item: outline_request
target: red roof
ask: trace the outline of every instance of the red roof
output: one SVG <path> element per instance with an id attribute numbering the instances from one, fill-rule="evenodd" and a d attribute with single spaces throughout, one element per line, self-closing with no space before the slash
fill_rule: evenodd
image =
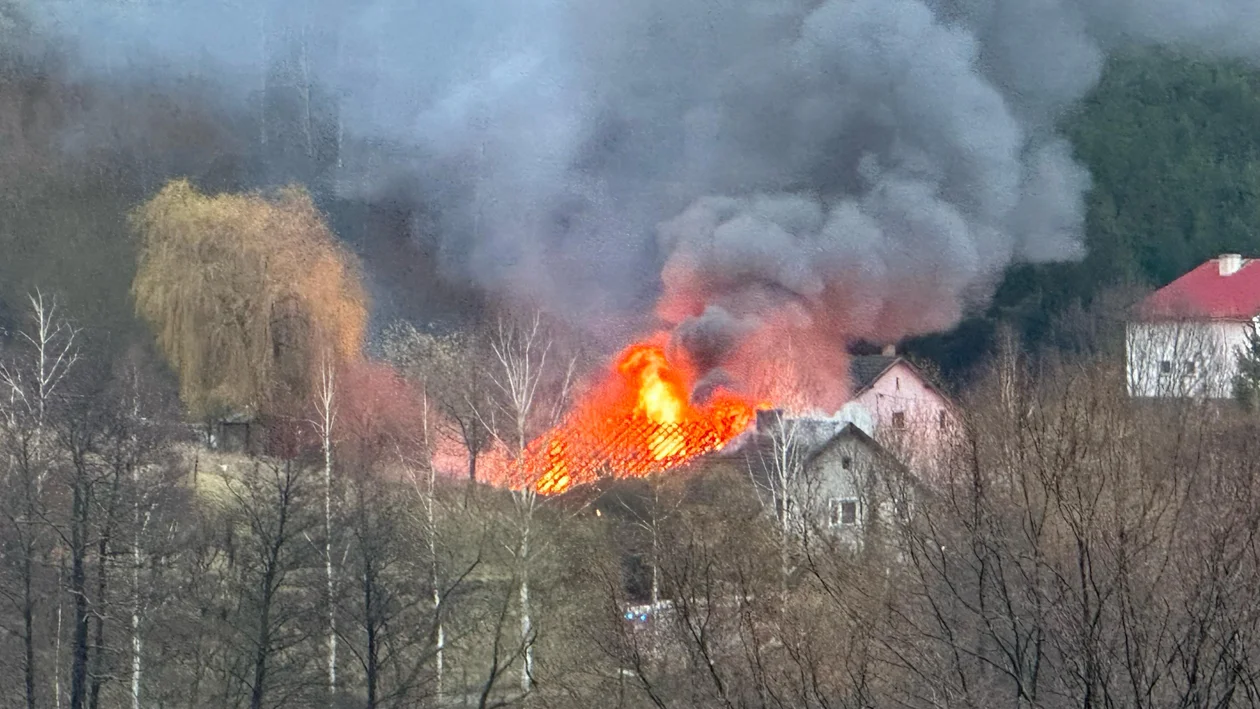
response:
<path id="1" fill-rule="evenodd" d="M 1241 259 L 1241 268 L 1229 275 L 1221 275 L 1220 259 L 1211 259 L 1147 297 L 1139 306 L 1139 314 L 1145 318 L 1158 319 L 1184 319 L 1250 320 L 1260 314 L 1260 259 Z"/>

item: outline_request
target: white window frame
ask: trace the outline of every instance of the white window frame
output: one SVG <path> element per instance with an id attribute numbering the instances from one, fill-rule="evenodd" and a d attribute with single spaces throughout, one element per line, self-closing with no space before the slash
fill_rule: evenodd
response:
<path id="1" fill-rule="evenodd" d="M 861 520 L 861 512 L 860 501 L 855 498 L 837 498 L 829 499 L 828 512 L 828 527 L 853 527 L 859 525 Z M 853 516 L 852 521 L 845 522 L 845 505 L 852 505 Z"/>

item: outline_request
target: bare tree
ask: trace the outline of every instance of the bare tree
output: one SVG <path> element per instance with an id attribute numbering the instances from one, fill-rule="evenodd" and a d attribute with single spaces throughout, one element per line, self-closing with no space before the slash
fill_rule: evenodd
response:
<path id="1" fill-rule="evenodd" d="M 449 436 L 461 443 L 467 455 L 467 474 L 470 482 L 477 482 L 478 460 L 494 440 L 493 434 L 479 414 L 490 411 L 495 390 L 489 378 L 490 358 L 486 355 L 490 348 L 478 330 L 438 336 L 423 333 L 408 324 L 395 324 L 387 333 L 384 347 L 387 358 L 413 379 L 423 384 L 426 397 L 435 402 L 438 416 L 434 416 L 434 430 L 429 433 L 435 447 L 439 438 Z"/>
<path id="2" fill-rule="evenodd" d="M 436 480 L 430 489 L 407 447 L 395 441 L 373 441 L 345 447 L 342 462 L 347 488 L 345 524 L 349 534 L 346 572 L 355 579 L 354 592 L 345 598 L 346 615 L 351 621 L 341 632 L 347 652 L 361 671 L 367 707 L 412 707 L 417 700 L 439 701 L 447 689 L 439 679 L 446 667 L 437 668 L 437 658 L 447 653 L 446 637 L 439 634 L 444 625 L 450 599 L 460 591 L 469 576 L 481 563 L 480 544 L 471 539 L 472 553 L 451 549 L 429 534 L 440 534 L 443 490 Z M 421 511 L 414 512 L 415 493 L 421 494 Z"/>
<path id="3" fill-rule="evenodd" d="M 770 416 L 773 420 L 765 429 L 758 432 L 762 438 L 754 456 L 750 456 L 749 469 L 752 485 L 765 509 L 773 515 L 777 532 L 781 591 L 785 599 L 789 578 L 793 572 L 792 558 L 795 548 L 804 541 L 807 521 L 805 508 L 809 501 L 810 486 L 806 474 L 806 460 L 816 442 L 806 433 L 804 425 L 784 418 L 780 412 Z"/>
<path id="4" fill-rule="evenodd" d="M 539 312 L 521 321 L 500 317 L 490 344 L 494 364 L 486 373 L 494 394 L 490 405 L 477 412 L 478 420 L 512 456 L 512 497 L 515 509 L 515 542 L 510 551 L 514 561 L 519 602 L 520 640 L 523 650 L 520 678 L 521 692 L 528 693 L 532 687 L 534 668 L 534 630 L 530 593 L 530 566 L 536 550 L 532 546 L 533 523 L 539 500 L 534 483 L 543 471 L 527 470 L 527 450 L 534 437 L 559 421 L 572 389 L 577 359 L 559 356 L 557 343 Z"/>
<path id="5" fill-rule="evenodd" d="M 337 680 L 337 637 L 335 601 L 336 595 L 333 553 L 333 439 L 337 416 L 337 397 L 335 368 L 330 356 L 326 353 L 321 362 L 319 379 L 315 391 L 315 418 L 311 423 L 319 438 L 323 462 L 323 551 L 325 574 L 326 642 L 327 646 L 326 663 L 328 697 L 336 696 Z"/>
<path id="6" fill-rule="evenodd" d="M 422 439 L 420 447 L 424 461 L 420 468 L 425 472 L 419 473 L 414 465 L 410 465 L 410 478 L 421 504 L 423 518 L 422 525 L 428 544 L 429 576 L 435 634 L 433 651 L 435 660 L 436 702 L 442 702 L 446 649 L 446 628 L 442 617 L 443 609 L 443 598 L 438 549 L 438 518 L 437 469 L 434 463 L 432 452 L 436 443 L 432 416 L 429 411 L 429 399 L 427 389 L 422 400 L 423 404 L 421 430 Z"/>
<path id="7" fill-rule="evenodd" d="M 306 469 L 294 461 L 260 461 L 255 463 L 252 473 L 239 479 L 225 478 L 224 486 L 232 501 L 230 521 L 242 526 L 241 549 L 233 552 L 237 557 L 240 598 L 239 620 L 246 650 L 243 679 L 248 692 L 248 707 L 254 709 L 270 706 L 268 696 L 276 692 L 283 698 L 302 686 L 297 677 L 288 677 L 284 683 L 277 677 L 280 661 L 293 659 L 285 653 L 305 638 L 300 622 L 306 614 L 291 576 L 304 566 L 300 541 L 314 521 L 305 513 L 311 490 Z"/>
<path id="8" fill-rule="evenodd" d="M 1241 589 L 1257 571 L 1248 558 L 1256 529 L 1253 439 L 1208 405 L 1191 400 L 1154 404 L 1128 398 L 1124 372 L 1114 364 L 1050 359 L 1032 362 L 1007 349 L 970 397 L 963 444 L 947 461 L 930 503 L 917 505 L 905 532 L 905 565 L 889 571 L 900 590 L 893 602 L 897 618 L 881 640 L 909 678 L 894 698 L 913 705 L 934 702 L 947 706 L 1211 706 L 1252 690 L 1242 667 L 1252 650 L 1242 638 L 1253 637 L 1254 614 L 1232 604 L 1252 593 Z"/>
<path id="9" fill-rule="evenodd" d="M 8 358 L 0 361 L 0 411 L 7 457 L 6 477 L 14 493 L 5 497 L 13 503 L 6 506 L 6 518 L 17 547 L 17 573 L 21 590 L 10 598 L 21 612 L 22 628 L 24 692 L 28 709 L 34 709 L 38 702 L 36 687 L 36 616 L 41 592 L 36 581 L 36 565 L 45 541 L 43 520 L 46 514 L 45 488 L 50 472 L 47 427 L 48 411 L 61 393 L 62 383 L 78 361 L 77 330 L 62 318 L 55 298 L 47 298 L 39 291 L 29 296 L 30 326 L 17 332 L 15 349 Z"/>
<path id="10" fill-rule="evenodd" d="M 811 454 L 836 433 L 839 427 L 824 420 L 813 421 L 806 417 L 788 417 L 792 413 L 800 414 L 809 411 L 812 399 L 810 391 L 794 387 L 795 380 L 789 379 L 790 374 L 769 368 L 761 377 L 757 388 L 768 391 L 791 392 L 780 404 L 782 409 L 761 412 L 747 458 L 752 488 L 766 511 L 772 515 L 777 530 L 781 593 L 785 600 L 789 579 L 793 572 L 793 558 L 807 539 L 811 503 L 819 482 L 808 475 L 807 462 Z M 790 355 L 792 345 L 789 340 L 784 346 Z"/>

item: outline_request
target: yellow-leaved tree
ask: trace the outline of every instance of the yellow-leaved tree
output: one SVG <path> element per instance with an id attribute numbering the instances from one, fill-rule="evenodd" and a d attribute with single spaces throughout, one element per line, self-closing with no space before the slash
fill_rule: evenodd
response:
<path id="1" fill-rule="evenodd" d="M 132 287 L 137 313 L 153 328 L 160 348 L 180 379 L 181 397 L 191 416 L 203 419 L 229 413 L 259 412 L 305 400 L 326 357 L 342 362 L 360 357 L 369 314 L 357 259 L 337 241 L 306 191 L 292 186 L 268 196 L 260 193 L 207 195 L 184 180 L 174 180 L 131 214 L 132 225 L 140 239 L 137 272 Z"/>

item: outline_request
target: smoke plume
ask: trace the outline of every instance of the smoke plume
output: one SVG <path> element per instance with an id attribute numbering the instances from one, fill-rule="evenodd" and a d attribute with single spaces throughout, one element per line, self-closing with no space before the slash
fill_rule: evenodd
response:
<path id="1" fill-rule="evenodd" d="M 366 147 L 343 167 L 338 190 L 371 196 L 402 174 L 428 219 L 421 230 L 438 242 L 446 267 L 471 276 L 488 289 L 526 298 L 573 317 L 649 326 L 634 315 L 646 301 L 698 365 L 754 387 L 807 391 L 815 405 L 834 410 L 846 395 L 844 344 L 856 338 L 884 342 L 947 328 L 988 296 L 1005 265 L 1079 258 L 1087 175 L 1055 125 L 1097 82 L 1107 52 L 1126 44 L 1157 43 L 1250 60 L 1260 54 L 1260 4 L 1249 0 L 536 0 L 333 1 L 242 4 L 191 0 L 179 3 L 52 3 L 43 19 L 49 29 L 76 42 L 84 70 L 150 82 L 188 72 L 221 76 L 225 101 L 258 84 L 276 47 L 325 37 L 324 49 L 302 65 L 304 76 L 339 103 L 339 132 Z M 765 383 L 768 368 L 783 381 Z"/>

